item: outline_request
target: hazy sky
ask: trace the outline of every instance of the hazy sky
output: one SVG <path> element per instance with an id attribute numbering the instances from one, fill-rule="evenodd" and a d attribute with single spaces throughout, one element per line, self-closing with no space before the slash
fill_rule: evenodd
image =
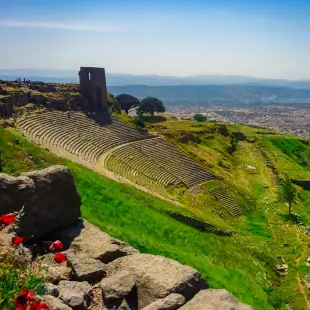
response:
<path id="1" fill-rule="evenodd" d="M 297 79 L 310 77 L 310 0 L 185 0 L 26 0 L 0 0 L 0 68 L 43 68 L 76 69 L 81 66 L 104 66 L 108 72 L 121 73 L 175 75 L 210 74 L 230 74 Z"/>

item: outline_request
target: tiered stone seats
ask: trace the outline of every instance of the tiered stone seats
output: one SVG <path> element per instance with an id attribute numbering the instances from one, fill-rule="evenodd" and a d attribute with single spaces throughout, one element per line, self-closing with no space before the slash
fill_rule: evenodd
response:
<path id="1" fill-rule="evenodd" d="M 213 195 L 223 206 L 226 210 L 230 216 L 237 216 L 242 215 L 242 213 L 239 207 L 235 201 L 231 196 L 229 192 L 224 187 L 220 187 L 209 191 L 211 195 Z"/>
<path id="2" fill-rule="evenodd" d="M 176 149 L 170 144 L 159 138 L 155 138 L 146 140 L 141 140 L 121 146 L 111 152 L 105 159 L 105 166 L 110 170 L 129 179 L 136 183 L 152 189 L 160 184 L 160 191 L 168 193 L 165 189 L 170 186 L 183 186 L 191 188 L 216 177 L 214 175 L 206 171 L 200 166 Z"/>
<path id="3" fill-rule="evenodd" d="M 122 175 L 125 173 L 129 179 L 139 183 L 141 175 L 148 178 L 149 182 L 154 181 L 163 185 L 166 187 L 170 185 L 175 185 L 180 183 L 181 181 L 167 170 L 163 167 L 162 167 L 155 161 L 150 157 L 144 154 L 140 151 L 139 147 L 136 147 L 137 141 L 123 146 L 115 150 L 108 156 L 106 160 L 106 164 L 108 169 L 116 172 Z M 124 164 L 126 171 L 121 171 L 122 167 L 119 165 L 115 165 L 116 162 L 120 162 Z"/>
<path id="4" fill-rule="evenodd" d="M 151 138 L 152 136 L 139 132 L 132 127 L 121 122 L 116 118 L 112 116 L 112 123 L 101 127 L 96 121 L 79 112 L 48 111 L 41 113 L 33 113 L 28 115 L 19 121 L 19 127 L 24 134 L 32 140 L 41 144 L 46 147 L 67 151 L 90 163 L 95 164 L 101 154 L 114 147 L 128 142 Z"/>
<path id="5" fill-rule="evenodd" d="M 169 143 L 159 138 L 140 132 L 134 128 L 121 122 L 116 118 L 112 116 L 112 123 L 102 124 L 80 112 L 45 111 L 41 113 L 32 113 L 19 120 L 18 125 L 21 131 L 30 139 L 41 144 L 46 147 L 57 150 L 66 156 L 68 152 L 81 159 L 95 166 L 100 156 L 110 150 L 104 159 L 104 164 L 107 169 L 120 175 L 135 183 L 165 196 L 169 196 L 174 187 L 188 187 L 193 195 L 199 195 L 203 189 L 199 185 L 209 180 L 215 179 L 215 176 L 193 161 Z M 238 215 L 242 213 L 227 191 L 223 189 L 215 189 L 211 194 L 219 201 L 230 215 Z"/>
<path id="6" fill-rule="evenodd" d="M 212 179 L 215 179 L 215 177 L 212 173 L 208 172 L 202 167 L 190 159 L 184 154 L 178 150 L 173 146 L 160 138 L 156 138 L 149 140 L 145 140 L 134 143 L 135 147 L 142 153 L 152 159 L 156 163 L 157 167 L 161 167 L 168 171 L 179 179 L 183 183 L 189 188 Z"/>

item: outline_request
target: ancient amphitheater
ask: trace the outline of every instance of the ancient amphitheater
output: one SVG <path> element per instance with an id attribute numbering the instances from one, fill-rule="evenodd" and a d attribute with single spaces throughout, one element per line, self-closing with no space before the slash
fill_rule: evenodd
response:
<path id="1" fill-rule="evenodd" d="M 110 115 L 107 110 L 106 97 L 106 91 L 104 71 L 98 68 L 81 68 L 80 75 L 80 92 L 90 103 L 91 108 L 89 112 L 73 111 L 51 111 L 45 110 L 29 113 L 18 120 L 18 129 L 29 139 L 64 157 L 81 162 L 90 167 L 99 171 L 105 169 L 134 183 L 168 198 L 176 189 L 183 189 L 194 193 L 197 186 L 211 180 L 215 180 L 216 176 L 206 170 L 170 144 L 159 137 L 142 132 Z M 236 216 L 241 215 L 240 209 L 224 186 L 208 192 L 220 203 L 222 210 L 218 213 L 224 216 Z"/>

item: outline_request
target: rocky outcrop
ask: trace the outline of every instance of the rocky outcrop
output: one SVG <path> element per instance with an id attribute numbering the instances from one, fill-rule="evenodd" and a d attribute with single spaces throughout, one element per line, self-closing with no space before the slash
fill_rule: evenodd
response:
<path id="1" fill-rule="evenodd" d="M 19 265 L 31 265 L 35 276 L 43 277 L 46 283 L 45 292 L 39 299 L 47 304 L 50 310 L 142 310 L 174 310 L 179 309 L 188 310 L 212 309 L 232 310 L 251 310 L 252 308 L 239 302 L 236 298 L 224 290 L 217 290 L 209 289 L 201 274 L 192 267 L 183 265 L 172 259 L 148 254 L 141 254 L 135 249 L 126 243 L 112 237 L 86 221 L 78 218 L 80 214 L 80 198 L 76 190 L 71 173 L 67 168 L 60 166 L 54 166 L 38 172 L 26 173 L 19 177 L 12 177 L 5 174 L 0 174 L 0 197 L 1 213 L 19 212 L 19 221 L 15 224 L 0 229 L 0 255 L 7 257 Z M 59 263 L 55 261 L 54 253 L 50 253 L 50 245 L 56 240 L 61 240 L 64 248 L 59 248 L 67 259 Z M 12 239 L 17 234 L 26 238 L 34 236 L 28 244 L 12 245 Z"/>
<path id="2" fill-rule="evenodd" d="M 84 220 L 79 220 L 74 224 L 62 229 L 55 231 L 51 234 L 53 238 L 61 240 L 66 248 L 68 248 L 67 253 L 71 255 L 71 259 L 74 254 L 98 260 L 104 263 L 108 263 L 119 257 L 138 253 L 138 251 L 126 243 L 112 237 L 95 226 L 90 224 Z"/>
<path id="3" fill-rule="evenodd" d="M 207 287 L 207 286 L 199 272 L 191 267 L 183 265 L 173 260 L 164 257 L 147 254 L 136 254 L 134 255 L 126 256 L 115 260 L 111 263 L 107 265 L 107 275 L 113 275 L 120 271 L 126 271 L 134 275 L 137 279 L 137 284 L 139 304 L 140 309 L 148 305 L 158 299 L 163 298 L 172 293 L 178 293 L 183 295 L 187 300 L 194 296 L 199 290 Z"/>
<path id="4" fill-rule="evenodd" d="M 254 310 L 253 308 L 240 302 L 230 293 L 223 289 L 210 289 L 208 290 L 203 290 L 198 293 L 195 297 L 179 309 L 182 310 Z"/>
<path id="5" fill-rule="evenodd" d="M 56 229 L 67 226 L 75 222 L 79 218 L 81 201 L 75 187 L 74 181 L 69 169 L 63 166 L 53 166 L 37 172 L 23 173 L 20 177 L 13 177 L 6 174 L 0 174 L 0 196 L 1 214 L 16 212 L 20 212 L 18 229 L 20 235 L 27 239 L 32 238 L 34 239 L 39 238 Z"/>

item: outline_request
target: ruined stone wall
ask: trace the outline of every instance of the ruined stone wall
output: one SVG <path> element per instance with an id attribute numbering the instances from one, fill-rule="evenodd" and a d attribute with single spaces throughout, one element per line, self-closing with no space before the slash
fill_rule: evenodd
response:
<path id="1" fill-rule="evenodd" d="M 28 102 L 28 96 L 26 93 L 20 92 L 16 92 L 0 98 L 0 118 L 8 118 L 12 116 L 14 112 L 14 107 L 16 107 L 25 106 Z"/>
<path id="2" fill-rule="evenodd" d="M 10 97 L 5 97 L 1 99 L 0 104 L 0 118 L 8 118 L 12 116 L 13 112 L 13 106 L 12 101 Z"/>
<path id="3" fill-rule="evenodd" d="M 12 94 L 11 93 L 11 98 L 13 106 L 18 106 L 16 107 L 24 106 L 28 104 L 28 94 L 26 93 L 21 92 L 17 92 Z"/>
<path id="4" fill-rule="evenodd" d="M 90 105 L 90 109 L 93 111 L 103 110 L 108 111 L 107 100 L 107 93 L 105 73 L 105 68 L 81 67 L 79 72 L 80 82 L 79 93 L 87 99 Z"/>

